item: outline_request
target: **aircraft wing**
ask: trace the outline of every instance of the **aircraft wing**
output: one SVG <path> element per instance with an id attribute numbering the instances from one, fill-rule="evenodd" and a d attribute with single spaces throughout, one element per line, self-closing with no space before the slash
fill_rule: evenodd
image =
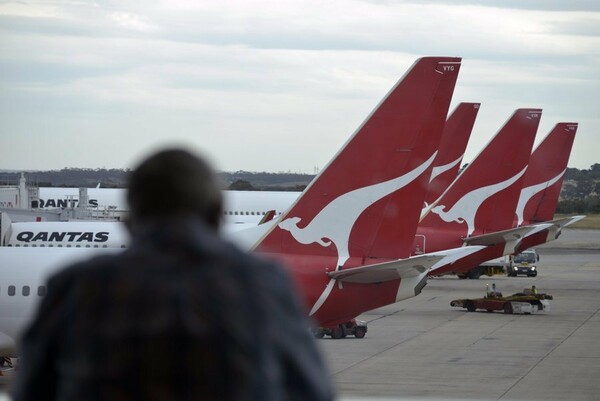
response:
<path id="1" fill-rule="evenodd" d="M 532 226 L 522 226 L 524 227 L 519 227 L 501 231 L 485 234 L 463 238 L 463 242 L 467 245 L 481 245 L 488 246 L 495 245 L 500 243 L 509 242 L 522 239 L 532 230 Z"/>
<path id="2" fill-rule="evenodd" d="M 490 246 L 500 244 L 505 244 L 503 255 L 506 255 L 514 253 L 524 238 L 552 226 L 552 224 L 541 223 L 539 224 L 524 226 L 481 235 L 463 238 L 464 245 L 477 245 Z"/>
<path id="3" fill-rule="evenodd" d="M 275 216 L 276 211 L 273 209 L 270 210 L 266 212 L 266 213 L 259 222 L 258 225 L 259 225 L 263 224 L 272 220 Z"/>
<path id="4" fill-rule="evenodd" d="M 337 271 L 326 273 L 332 278 L 343 282 L 369 284 L 420 276 L 432 269 L 436 269 L 453 262 L 458 259 L 483 248 L 480 245 L 475 247 L 464 247 L 432 253 L 414 256 L 409 258 L 376 264 L 344 269 Z"/>
<path id="5" fill-rule="evenodd" d="M 225 225 L 223 228 L 223 233 L 226 239 L 227 239 L 236 245 L 241 249 L 246 252 L 253 250 L 259 240 L 268 233 L 271 228 L 277 223 L 278 219 L 274 219 L 258 225 L 252 225 L 251 227 L 235 230 L 236 227 L 232 227 Z"/>
<path id="6" fill-rule="evenodd" d="M 548 236 L 545 242 L 549 242 L 558 238 L 561 233 L 563 228 L 568 226 L 586 217 L 587 216 L 581 215 L 577 215 L 579 216 L 575 216 L 557 219 L 546 222 L 551 226 L 548 230 L 549 230 Z"/>
<path id="7" fill-rule="evenodd" d="M 567 217 L 544 222 L 545 223 L 551 224 L 557 227 L 563 228 L 572 224 L 586 217 L 585 215 L 579 215 L 577 216 Z"/>

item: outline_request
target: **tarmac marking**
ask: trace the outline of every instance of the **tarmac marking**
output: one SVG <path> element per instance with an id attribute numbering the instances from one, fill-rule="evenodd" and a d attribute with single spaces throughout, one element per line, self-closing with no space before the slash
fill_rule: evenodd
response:
<path id="1" fill-rule="evenodd" d="M 588 322 L 600 312 L 600 307 L 593 313 L 566 337 L 555 346 L 545 355 L 541 358 L 520 378 L 501 395 L 498 399 L 499 400 L 503 399 L 507 394 L 525 378 L 542 362 L 559 347 Z"/>

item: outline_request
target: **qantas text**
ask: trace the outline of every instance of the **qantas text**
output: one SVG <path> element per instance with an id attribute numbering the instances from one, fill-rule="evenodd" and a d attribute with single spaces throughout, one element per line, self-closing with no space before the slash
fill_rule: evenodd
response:
<path id="1" fill-rule="evenodd" d="M 78 205 L 78 199 L 40 199 L 40 208 L 72 208 Z M 97 207 L 98 205 L 98 200 L 94 199 L 89 199 L 89 205 Z"/>
<path id="2" fill-rule="evenodd" d="M 108 241 L 109 237 L 109 232 L 38 232 L 24 231 L 19 233 L 16 237 L 17 240 L 28 243 L 31 242 L 60 242 L 64 241 L 71 242 L 96 242 L 100 243 Z"/>

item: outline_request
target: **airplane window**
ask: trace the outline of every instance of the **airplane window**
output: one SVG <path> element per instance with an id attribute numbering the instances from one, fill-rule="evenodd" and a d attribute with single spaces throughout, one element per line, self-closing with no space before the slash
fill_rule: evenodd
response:
<path id="1" fill-rule="evenodd" d="M 12 247 L 12 244 L 8 244 L 9 247 Z"/>
<path id="2" fill-rule="evenodd" d="M 43 244 L 41 244 L 40 247 L 45 247 L 45 245 Z"/>
<path id="3" fill-rule="evenodd" d="M 25 244 L 22 246 L 27 247 L 28 247 L 28 244 Z"/>
<path id="4" fill-rule="evenodd" d="M 15 244 L 16 247 L 20 247 L 20 244 Z"/>
<path id="5" fill-rule="evenodd" d="M 249 212 L 247 211 L 244 213 L 247 215 L 249 215 Z"/>
<path id="6" fill-rule="evenodd" d="M 82 247 L 78 244 L 75 246 L 78 248 Z"/>
<path id="7" fill-rule="evenodd" d="M 69 244 L 67 244 L 66 247 L 71 247 L 71 245 Z"/>
<path id="8" fill-rule="evenodd" d="M 37 245 L 36 244 L 32 244 L 32 247 L 37 247 Z"/>
<path id="9" fill-rule="evenodd" d="M 40 296 L 45 296 L 46 294 L 46 287 L 44 286 L 39 286 L 37 290 L 37 295 Z"/>
<path id="10" fill-rule="evenodd" d="M 10 296 L 14 296 L 16 292 L 16 287 L 14 285 L 10 285 L 9 287 L 8 285 L 8 295 Z"/>
<path id="11" fill-rule="evenodd" d="M 107 245 L 104 245 L 101 247 L 106 248 L 107 248 Z"/>
<path id="12" fill-rule="evenodd" d="M 48 247 L 53 247 L 53 244 L 49 244 Z"/>
<path id="13" fill-rule="evenodd" d="M 22 295 L 25 296 L 29 296 L 30 292 L 30 287 L 28 286 L 23 286 L 22 291 Z"/>
<path id="14" fill-rule="evenodd" d="M 121 248 L 126 248 L 126 246 L 125 245 L 121 245 Z"/>
<path id="15" fill-rule="evenodd" d="M 98 245 L 96 244 L 92 247 L 97 248 L 98 248 Z"/>
<path id="16" fill-rule="evenodd" d="M 59 247 L 63 247 L 63 245 L 61 244 L 56 245 Z"/>
<path id="17" fill-rule="evenodd" d="M 252 212 L 251 211 L 251 215 L 254 215 L 256 213 Z"/>
<path id="18" fill-rule="evenodd" d="M 238 212 L 236 210 L 235 215 L 238 215 Z"/>
<path id="19" fill-rule="evenodd" d="M 90 248 L 90 245 L 88 244 L 84 246 L 87 248 Z"/>

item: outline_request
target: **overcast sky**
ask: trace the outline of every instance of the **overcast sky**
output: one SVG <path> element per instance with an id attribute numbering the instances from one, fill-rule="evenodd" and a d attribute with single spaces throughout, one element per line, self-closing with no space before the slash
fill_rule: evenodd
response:
<path id="1" fill-rule="evenodd" d="M 544 109 L 536 144 L 560 121 L 580 123 L 569 165 L 583 169 L 600 160 L 600 1 L 505 0 L 389 1 L 265 1 L 122 0 L 108 1 L 0 1 L 0 169 L 59 169 L 65 167 L 131 167 L 142 157 L 159 146 L 180 144 L 205 153 L 220 170 L 313 172 L 316 167 L 323 167 L 418 56 L 462 56 L 463 61 L 451 108 L 463 101 L 482 103 L 464 161 L 473 159 L 517 107 L 538 107 Z"/>

